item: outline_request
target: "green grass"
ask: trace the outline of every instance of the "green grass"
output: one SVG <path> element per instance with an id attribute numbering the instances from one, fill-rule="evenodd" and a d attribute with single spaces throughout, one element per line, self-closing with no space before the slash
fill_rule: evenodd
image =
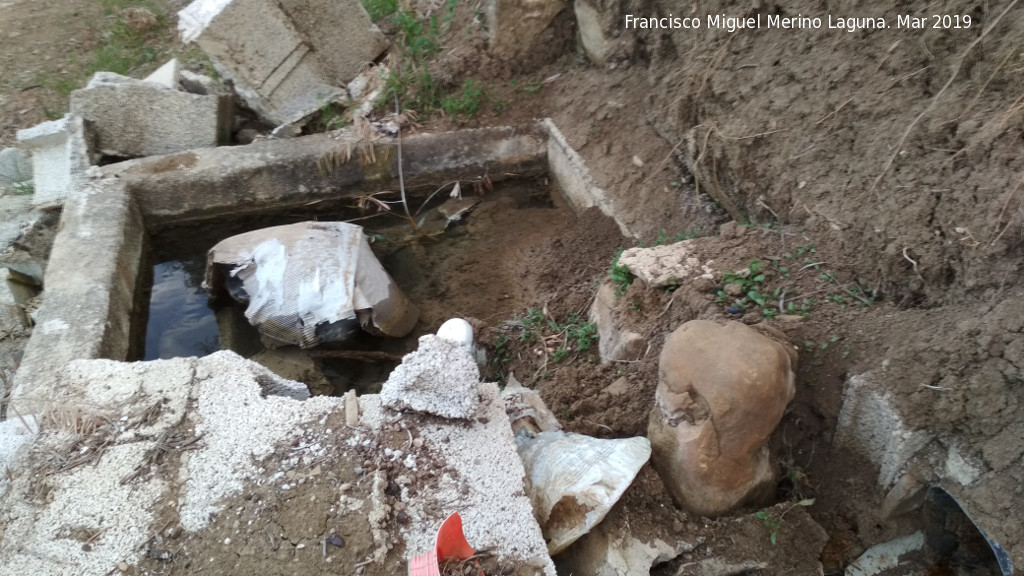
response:
<path id="1" fill-rule="evenodd" d="M 541 309 L 535 308 L 529 308 L 524 316 L 516 316 L 515 321 L 521 326 L 521 330 L 519 339 L 521 343 L 528 344 L 538 343 L 545 346 L 558 341 L 558 345 L 549 354 L 549 358 L 553 363 L 558 363 L 568 358 L 571 354 L 589 351 L 598 338 L 596 324 L 583 320 L 578 313 L 569 314 L 565 321 L 561 323 L 553 319 L 549 319 Z"/>
<path id="2" fill-rule="evenodd" d="M 615 286 L 615 293 L 616 297 L 621 297 L 632 283 L 634 279 L 634 276 L 627 267 L 623 266 L 618 263 L 623 251 L 621 247 L 615 254 L 612 260 L 609 271 L 609 275 L 612 282 Z"/>
<path id="3" fill-rule="evenodd" d="M 362 0 L 362 5 L 367 11 L 371 19 L 375 23 L 393 14 L 397 11 L 397 0 Z"/>
<path id="4" fill-rule="evenodd" d="M 777 535 L 784 521 L 784 516 L 790 511 L 797 507 L 808 507 L 814 504 L 815 499 L 805 499 L 793 504 L 779 515 L 775 515 L 770 509 L 766 508 L 755 513 L 755 517 L 761 521 L 769 533 L 771 545 L 775 546 L 777 542 Z"/>
<path id="5" fill-rule="evenodd" d="M 442 38 L 450 27 L 455 15 L 456 0 L 448 0 L 440 11 L 425 19 L 420 19 L 415 12 L 408 10 L 394 10 L 390 17 L 397 34 L 395 46 L 399 62 L 391 69 L 380 97 L 376 103 L 378 108 L 391 110 L 397 97 L 401 108 L 415 110 L 421 118 L 440 112 L 459 121 L 478 115 L 487 97 L 486 87 L 472 79 L 466 79 L 458 89 L 451 91 L 430 73 L 430 64 L 441 51 Z M 366 0 L 367 3 L 387 0 Z"/>
<path id="6" fill-rule="evenodd" d="M 456 117 L 470 117 L 474 116 L 479 112 L 484 95 L 484 91 L 481 85 L 477 82 L 471 79 L 466 79 L 461 90 L 452 95 L 442 97 L 441 102 L 441 107 L 444 111 L 446 115 Z"/>

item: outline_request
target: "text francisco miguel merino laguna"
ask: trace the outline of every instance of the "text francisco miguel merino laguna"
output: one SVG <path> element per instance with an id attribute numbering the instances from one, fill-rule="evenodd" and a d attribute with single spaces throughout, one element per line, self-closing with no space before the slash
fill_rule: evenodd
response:
<path id="1" fill-rule="evenodd" d="M 803 16 L 787 17 L 776 15 L 760 15 L 745 17 L 737 17 L 722 15 L 707 15 L 703 20 L 698 17 L 674 17 L 670 13 L 668 17 L 652 18 L 636 17 L 632 15 L 625 15 L 625 29 L 698 29 L 703 28 L 724 30 L 731 32 L 743 29 L 797 29 L 801 28 L 810 29 L 828 28 L 844 30 L 851 32 L 866 28 L 884 29 L 889 27 L 885 19 L 880 17 L 861 18 L 828 16 L 824 18 Z M 924 20 L 912 17 L 902 17 L 895 25 L 900 28 L 917 28 L 915 20 Z"/>

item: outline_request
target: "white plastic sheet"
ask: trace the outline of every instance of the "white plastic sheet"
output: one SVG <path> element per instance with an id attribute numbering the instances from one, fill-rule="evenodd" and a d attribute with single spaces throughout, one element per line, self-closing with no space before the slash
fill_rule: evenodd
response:
<path id="1" fill-rule="evenodd" d="M 232 296 L 247 303 L 246 318 L 264 334 L 277 342 L 309 348 L 326 341 L 340 340 L 358 326 L 396 338 L 409 334 L 416 322 L 419 312 L 395 284 L 374 255 L 360 226 L 339 222 L 305 222 L 297 224 L 267 228 L 230 237 L 215 245 L 208 253 L 206 287 L 212 290 L 225 281 Z"/>

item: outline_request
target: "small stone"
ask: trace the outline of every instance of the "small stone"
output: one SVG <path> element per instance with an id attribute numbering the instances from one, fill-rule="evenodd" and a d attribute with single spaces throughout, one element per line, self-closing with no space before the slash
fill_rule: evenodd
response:
<path id="1" fill-rule="evenodd" d="M 799 315 L 784 314 L 777 316 L 778 320 L 784 323 L 800 323 L 804 321 L 804 317 Z"/>
<path id="2" fill-rule="evenodd" d="M 643 167 L 644 163 L 642 159 L 639 156 L 635 155 L 632 158 L 632 163 L 637 167 Z"/>
<path id="3" fill-rule="evenodd" d="M 129 565 L 125 562 L 121 561 L 118 565 L 118 569 L 122 572 L 127 572 L 129 569 Z"/>
<path id="4" fill-rule="evenodd" d="M 728 296 L 735 297 L 739 297 L 743 296 L 743 286 L 739 284 L 735 283 L 729 283 L 724 286 L 723 290 Z"/>
<path id="5" fill-rule="evenodd" d="M 344 539 L 338 535 L 334 533 L 328 535 L 326 539 L 327 544 L 340 548 L 344 547 L 345 543 Z"/>
<path id="6" fill-rule="evenodd" d="M 604 388 L 603 392 L 613 396 L 619 396 L 628 392 L 629 387 L 628 384 L 628 380 L 624 375 L 616 380 L 610 385 Z"/>
<path id="7" fill-rule="evenodd" d="M 424 442 L 425 441 L 421 438 L 415 438 L 413 441 L 413 446 L 416 448 L 420 448 L 423 446 Z"/>

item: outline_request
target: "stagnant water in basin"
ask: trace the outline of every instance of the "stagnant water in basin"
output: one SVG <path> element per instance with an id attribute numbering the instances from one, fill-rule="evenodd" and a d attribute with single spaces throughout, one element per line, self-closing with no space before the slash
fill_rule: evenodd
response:
<path id="1" fill-rule="evenodd" d="M 296 356 L 311 356 L 317 372 L 306 377 L 288 376 L 306 382 L 316 394 L 342 394 L 353 387 L 364 393 L 377 391 L 401 356 L 415 348 L 418 335 L 434 332 L 443 321 L 452 317 L 475 317 L 492 324 L 508 318 L 537 303 L 530 262 L 532 248 L 545 245 L 575 219 L 573 212 L 543 179 L 499 182 L 492 190 L 464 194 L 465 199 L 480 199 L 475 207 L 437 236 L 423 237 L 395 214 L 373 212 L 374 202 L 363 202 L 364 215 L 354 206 L 284 212 L 261 218 L 242 217 L 169 230 L 152 239 L 153 284 L 151 292 L 143 358 L 150 359 L 206 355 L 224 347 L 274 368 L 276 363 L 291 363 Z M 358 222 L 373 239 L 373 251 L 397 284 L 420 309 L 420 319 L 410 336 L 398 339 L 361 335 L 345 343 L 321 346 L 304 353 L 295 349 L 266 353 L 256 330 L 244 321 L 243 306 L 233 302 L 213 308 L 202 285 L 206 251 L 222 239 L 245 231 L 309 220 L 344 220 L 369 215 Z M 448 198 L 445 189 L 420 213 L 421 217 Z M 422 200 L 410 200 L 412 210 L 417 211 Z M 402 212 L 401 205 L 392 205 L 394 212 Z"/>
<path id="2" fill-rule="evenodd" d="M 203 265 L 200 259 L 189 261 L 171 261 L 159 263 L 153 267 L 153 281 L 145 343 L 144 360 L 207 355 L 219 349 L 219 333 L 214 311 L 208 304 L 208 296 L 188 269 Z"/>

